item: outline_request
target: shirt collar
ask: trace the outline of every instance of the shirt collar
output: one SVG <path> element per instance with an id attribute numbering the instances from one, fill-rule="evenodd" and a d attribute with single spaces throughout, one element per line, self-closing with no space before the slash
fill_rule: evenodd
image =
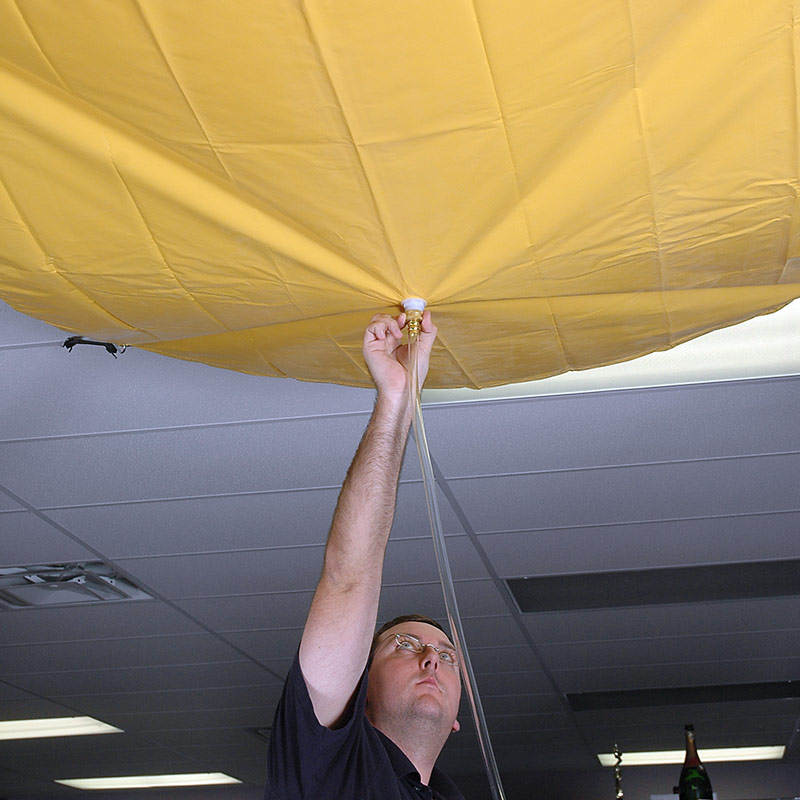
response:
<path id="1" fill-rule="evenodd" d="M 420 776 L 413 764 L 399 747 L 377 728 L 375 729 L 383 743 L 393 769 L 398 778 L 411 777 L 415 782 L 420 782 Z M 434 766 L 429 784 L 434 793 L 434 797 L 441 797 L 445 800 L 452 798 L 456 800 L 462 796 L 458 794 L 453 794 L 452 790 L 454 786 L 448 777 Z"/>

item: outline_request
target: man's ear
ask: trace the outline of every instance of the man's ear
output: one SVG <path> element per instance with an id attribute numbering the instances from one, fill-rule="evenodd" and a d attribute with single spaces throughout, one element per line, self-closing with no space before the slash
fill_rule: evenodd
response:
<path id="1" fill-rule="evenodd" d="M 458 720 L 456 719 L 452 727 L 451 732 L 453 733 L 457 733 L 460 729 L 460 724 Z"/>

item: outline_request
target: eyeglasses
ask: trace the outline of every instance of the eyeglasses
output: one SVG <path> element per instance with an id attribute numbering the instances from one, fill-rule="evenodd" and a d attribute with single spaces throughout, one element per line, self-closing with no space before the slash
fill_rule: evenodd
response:
<path id="1" fill-rule="evenodd" d="M 453 648 L 446 646 L 436 646 L 431 643 L 424 643 L 419 639 L 413 635 L 402 633 L 398 633 L 394 636 L 396 643 L 396 650 L 404 650 L 418 654 L 422 654 L 427 647 L 432 648 L 437 654 L 442 662 L 452 666 L 457 667 L 459 663 L 457 652 Z"/>

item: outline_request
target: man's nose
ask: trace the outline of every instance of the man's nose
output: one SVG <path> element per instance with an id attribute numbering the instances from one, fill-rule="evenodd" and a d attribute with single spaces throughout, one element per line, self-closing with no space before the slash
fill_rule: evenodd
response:
<path id="1" fill-rule="evenodd" d="M 440 662 L 439 654 L 434 650 L 432 645 L 425 645 L 423 652 L 421 655 L 421 666 L 424 668 L 432 667 L 434 670 L 438 670 Z"/>

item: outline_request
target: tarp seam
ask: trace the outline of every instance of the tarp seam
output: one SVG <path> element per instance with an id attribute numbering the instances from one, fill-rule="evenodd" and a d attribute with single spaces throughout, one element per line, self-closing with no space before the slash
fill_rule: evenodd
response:
<path id="1" fill-rule="evenodd" d="M 14 0 L 14 6 L 18 13 L 20 18 L 27 29 L 33 41 L 42 57 L 53 72 L 53 73 L 64 89 L 74 95 L 74 91 L 60 73 L 55 67 L 53 63 L 47 55 L 41 45 L 34 33 L 27 19 L 20 8 L 18 0 Z"/>
<path id="2" fill-rule="evenodd" d="M 457 356 L 453 350 L 446 342 L 444 336 L 440 330 L 436 340 L 448 354 L 452 360 L 461 371 L 464 376 L 472 383 L 473 387 L 478 388 L 480 387 L 480 382 L 470 373 Z"/>
<path id="3" fill-rule="evenodd" d="M 120 325 L 129 330 L 143 333 L 152 339 L 156 339 L 155 335 L 144 329 L 134 326 L 117 317 L 102 305 L 87 291 L 65 275 L 58 267 L 54 258 L 48 255 L 46 249 L 35 233 L 33 227 L 27 219 L 6 183 L 0 174 L 0 184 L 5 192 L 29 235 L 40 251 L 44 264 L 50 267 L 53 273 L 85 298 L 90 304 L 98 309 L 113 322 Z"/>
<path id="4" fill-rule="evenodd" d="M 508 152 L 519 202 L 522 209 L 528 235 L 528 243 L 532 248 L 533 237 L 529 219 L 524 207 L 521 185 L 512 147 L 496 81 L 493 72 L 476 5 L 476 0 L 470 0 L 478 36 L 486 64 L 487 71 L 492 87 L 497 105 L 500 121 Z"/>
<path id="5" fill-rule="evenodd" d="M 649 184 L 653 226 L 653 231 L 658 259 L 661 290 L 660 300 L 665 321 L 665 331 L 668 342 L 672 344 L 672 323 L 668 309 L 662 297 L 667 285 L 664 257 L 662 250 L 655 190 L 655 180 L 653 166 L 653 157 L 648 144 L 639 84 L 638 67 L 638 49 L 636 39 L 631 0 L 626 0 L 625 4 L 630 33 L 631 54 L 632 58 L 633 94 L 641 136 L 643 157 L 645 162 L 645 170 Z"/>
<path id="6" fill-rule="evenodd" d="M 784 254 L 784 265 L 777 280 L 778 284 L 783 283 L 789 267 L 788 263 L 791 256 L 791 249 L 798 218 L 800 214 L 800 198 L 798 194 L 798 181 L 800 181 L 800 145 L 796 134 L 793 138 L 794 180 L 791 182 L 795 193 L 794 206 L 794 212 L 792 216 Z M 797 56 L 795 44 L 798 21 L 798 0 L 794 0 L 791 11 L 792 15 L 789 28 L 791 59 L 791 84 L 793 88 L 792 95 L 795 130 L 800 130 L 800 107 L 798 103 Z"/>
<path id="7" fill-rule="evenodd" d="M 196 122 L 200 131 L 208 144 L 218 164 L 230 182 L 234 185 L 236 184 L 224 164 L 219 154 L 212 143 L 195 109 L 192 105 L 163 49 L 160 44 L 138 0 L 133 0 L 133 4 L 142 20 L 144 27 L 156 48 L 169 74 Z"/>
<path id="8" fill-rule="evenodd" d="M 279 376 L 284 378 L 289 377 L 286 373 L 281 370 L 274 364 L 265 358 L 260 348 L 257 343 L 252 329 L 247 329 L 246 332 L 253 346 L 254 351 L 262 363 L 266 364 L 267 368 L 278 374 Z"/>
<path id="9" fill-rule="evenodd" d="M 129 197 L 163 264 L 181 290 L 192 304 L 196 306 L 207 316 L 216 323 L 225 331 L 232 331 L 230 327 L 226 325 L 203 306 L 201 302 L 188 290 L 168 261 L 141 209 L 128 184 L 120 172 L 109 147 L 109 161 L 122 186 Z"/>
<path id="10" fill-rule="evenodd" d="M 397 288 L 401 290 L 402 284 L 401 272 L 396 252 L 385 216 L 382 211 L 362 155 L 340 95 L 323 54 L 322 48 L 310 20 L 306 2 L 300 2 L 300 6 L 303 17 L 306 24 L 311 42 L 318 56 L 320 64 L 327 78 L 331 90 L 341 111 L 343 121 L 351 141 L 378 220 L 383 230 L 386 247 L 392 258 Z M 398 301 L 403 298 L 397 297 Z"/>

